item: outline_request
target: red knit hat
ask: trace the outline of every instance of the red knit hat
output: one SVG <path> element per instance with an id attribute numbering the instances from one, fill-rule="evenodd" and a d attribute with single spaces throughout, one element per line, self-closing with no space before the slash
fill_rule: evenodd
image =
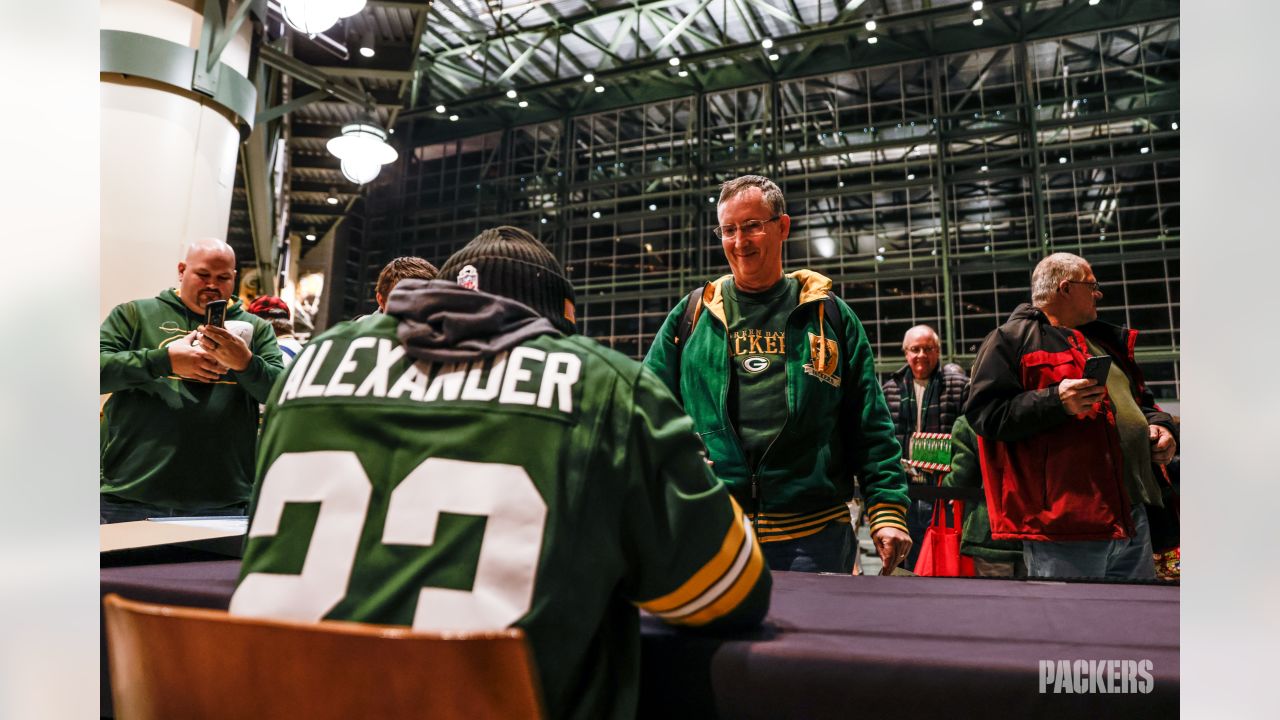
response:
<path id="1" fill-rule="evenodd" d="M 281 298 L 274 296 L 264 296 L 258 297 L 251 303 L 247 309 L 249 313 L 263 318 L 280 317 L 289 317 L 290 313 L 289 307 Z"/>

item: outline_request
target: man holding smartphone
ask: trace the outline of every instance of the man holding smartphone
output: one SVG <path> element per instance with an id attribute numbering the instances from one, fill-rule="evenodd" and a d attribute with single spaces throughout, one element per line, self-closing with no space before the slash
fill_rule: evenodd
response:
<path id="1" fill-rule="evenodd" d="M 1157 408 L 1132 354 L 1138 332 L 1097 320 L 1097 301 L 1103 296 L 1089 263 L 1074 254 L 1056 252 L 1040 261 L 1032 275 L 1033 303 L 1018 306 L 1005 324 L 988 335 L 977 354 L 965 413 L 976 432 L 994 540 L 1021 540 L 1029 577 L 1154 578 L 1150 532 L 1144 505 L 1162 506 L 1154 466 L 1168 463 L 1177 452 L 1171 417 Z"/>
<path id="2" fill-rule="evenodd" d="M 231 295 L 236 275 L 235 252 L 224 241 L 209 239 L 194 242 L 178 267 L 178 287 L 165 290 L 155 297 L 127 302 L 114 308 L 100 327 L 100 392 L 111 395 L 104 406 L 100 434 L 100 523 L 175 516 L 244 514 L 252 482 L 259 409 L 284 366 L 271 325 L 245 311 L 238 298 Z M 205 323 L 209 312 L 226 321 L 243 322 L 252 328 L 251 343 L 222 326 Z"/>

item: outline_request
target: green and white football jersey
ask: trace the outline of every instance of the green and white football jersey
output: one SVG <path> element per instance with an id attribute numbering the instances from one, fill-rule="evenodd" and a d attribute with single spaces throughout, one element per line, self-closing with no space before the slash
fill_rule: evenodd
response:
<path id="1" fill-rule="evenodd" d="M 404 625 L 427 631 L 523 628 L 530 640 L 551 718 L 634 717 L 637 705 L 639 660 L 638 605 L 672 623 L 702 627 L 758 622 L 767 608 L 771 580 L 747 521 L 705 463 L 692 423 L 651 371 L 587 338 L 543 334 L 482 361 L 453 364 L 414 362 L 396 336 L 397 318 L 342 324 L 310 343 L 271 393 L 259 450 L 251 524 L 239 585 L 230 605 L 233 614 L 311 621 L 333 619 Z"/>

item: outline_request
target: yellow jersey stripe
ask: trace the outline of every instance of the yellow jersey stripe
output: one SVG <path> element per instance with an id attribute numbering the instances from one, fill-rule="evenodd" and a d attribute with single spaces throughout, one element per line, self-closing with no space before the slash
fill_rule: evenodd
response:
<path id="1" fill-rule="evenodd" d="M 763 563 L 763 558 L 758 545 L 754 542 L 750 532 L 749 521 L 743 518 L 741 522 L 745 541 L 742 545 L 732 567 L 720 579 L 697 598 L 675 609 L 655 614 L 667 621 L 685 624 L 689 624 L 691 617 L 707 617 L 701 622 L 707 622 L 720 614 L 709 614 L 712 608 L 720 605 L 719 601 L 729 594 L 742 579 L 754 560 Z M 730 609 L 737 605 L 736 601 L 729 606 Z"/>
<path id="2" fill-rule="evenodd" d="M 765 565 L 760 547 L 756 542 L 750 542 L 752 549 L 746 567 L 733 584 L 716 600 L 704 609 L 692 615 L 675 621 L 680 624 L 695 626 L 705 624 L 730 613 L 741 603 L 755 586 Z"/>
<path id="3" fill-rule="evenodd" d="M 721 578 L 740 554 L 747 538 L 743 531 L 744 521 L 742 510 L 736 501 L 730 498 L 734 513 L 732 521 L 719 550 L 706 564 L 677 589 L 666 595 L 639 604 L 640 607 L 653 614 L 668 612 L 681 607 L 703 594 L 717 579 Z"/>

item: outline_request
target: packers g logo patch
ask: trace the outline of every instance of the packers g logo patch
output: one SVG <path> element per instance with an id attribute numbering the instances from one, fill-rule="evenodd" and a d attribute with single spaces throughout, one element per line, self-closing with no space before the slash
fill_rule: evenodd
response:
<path id="1" fill-rule="evenodd" d="M 742 362 L 743 369 L 752 374 L 757 374 L 763 371 L 769 367 L 772 362 L 766 357 L 757 355 L 753 355 L 745 358 Z"/>

